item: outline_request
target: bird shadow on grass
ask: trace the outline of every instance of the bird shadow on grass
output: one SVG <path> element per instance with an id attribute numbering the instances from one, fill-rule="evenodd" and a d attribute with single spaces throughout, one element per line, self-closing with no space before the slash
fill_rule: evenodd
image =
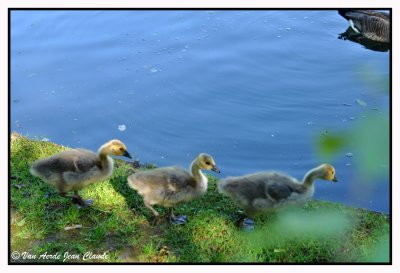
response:
<path id="1" fill-rule="evenodd" d="M 114 174 L 109 180 L 114 190 L 122 196 L 123 196 L 128 207 L 132 212 L 134 214 L 142 214 L 146 215 L 146 218 L 150 220 L 150 214 L 144 206 L 143 203 L 142 197 L 135 191 L 130 188 L 127 183 L 127 179 L 130 174 L 134 173 L 134 171 L 129 164 L 119 161 L 115 161 Z"/>

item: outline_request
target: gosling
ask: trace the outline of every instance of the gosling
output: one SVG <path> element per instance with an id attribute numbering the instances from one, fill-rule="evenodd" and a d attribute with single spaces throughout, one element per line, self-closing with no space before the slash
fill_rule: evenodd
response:
<path id="1" fill-rule="evenodd" d="M 57 192 L 62 196 L 68 198 L 72 198 L 72 201 L 82 207 L 84 207 L 92 204 L 93 200 L 85 200 L 79 195 L 78 191 L 87 186 L 97 181 L 102 181 L 110 177 L 113 171 L 113 159 L 109 156 L 123 156 L 132 158 L 128 152 L 126 147 L 120 140 L 111 140 L 100 147 L 97 154 L 91 151 L 82 149 L 75 149 L 64 151 L 50 157 L 38 160 L 33 163 L 30 169 L 31 174 L 40 178 L 47 183 L 54 187 Z M 74 192 L 74 194 L 66 194 L 69 192 Z"/>
<path id="2" fill-rule="evenodd" d="M 180 203 L 188 202 L 205 194 L 208 184 L 208 179 L 201 171 L 201 169 L 214 171 L 218 173 L 220 172 L 217 167 L 213 157 L 205 153 L 201 153 L 192 161 L 190 168 L 190 173 L 183 169 L 178 167 L 165 167 L 141 172 L 133 174 L 128 177 L 128 185 L 139 193 L 143 198 L 144 205 L 150 210 L 154 217 L 153 224 L 158 224 L 160 219 L 159 214 L 153 207 L 153 205 L 169 208 L 168 219 L 170 223 L 177 224 L 184 224 L 186 221 L 186 216 L 175 217 L 173 213 L 173 207 Z"/>
<path id="3" fill-rule="evenodd" d="M 290 206 L 299 206 L 303 205 L 313 196 L 314 190 L 314 180 L 318 179 L 329 180 L 337 183 L 334 167 L 328 164 L 323 164 L 307 172 L 302 182 L 297 181 L 296 179 L 285 174 L 274 172 L 261 172 L 239 177 L 230 177 L 220 180 L 217 186 L 219 192 L 233 199 L 236 204 L 243 209 L 244 213 L 243 217 L 239 221 L 239 225 L 248 229 L 253 229 L 254 223 L 252 219 L 247 219 L 244 215 L 252 217 L 259 214 L 277 210 L 278 209 Z"/>

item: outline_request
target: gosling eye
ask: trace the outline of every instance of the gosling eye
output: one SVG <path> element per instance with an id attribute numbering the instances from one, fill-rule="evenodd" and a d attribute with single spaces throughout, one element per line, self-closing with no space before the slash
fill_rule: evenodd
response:
<path id="1" fill-rule="evenodd" d="M 123 148 L 119 148 L 120 151 L 123 151 Z"/>
<path id="2" fill-rule="evenodd" d="M 204 162 L 207 164 L 205 165 L 210 165 L 212 163 L 208 162 Z"/>

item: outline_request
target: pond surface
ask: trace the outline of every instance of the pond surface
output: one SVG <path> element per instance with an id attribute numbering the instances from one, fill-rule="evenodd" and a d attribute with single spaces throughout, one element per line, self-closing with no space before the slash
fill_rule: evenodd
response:
<path id="1" fill-rule="evenodd" d="M 390 94 L 376 91 L 370 79 L 389 81 L 390 53 L 370 50 L 357 43 L 337 38 L 348 28 L 348 23 L 334 10 L 122 10 L 21 11 L 11 11 L 11 94 L 11 129 L 35 139 L 46 139 L 71 147 L 82 147 L 94 150 L 109 139 L 118 138 L 125 142 L 130 152 L 142 162 L 153 162 L 159 166 L 176 165 L 187 167 L 198 153 L 205 152 L 213 155 L 222 172 L 219 177 L 241 175 L 262 170 L 280 170 L 301 179 L 307 171 L 325 161 L 318 151 L 316 142 L 324 133 L 352 131 L 359 122 L 374 116 L 389 118 Z M 384 212 L 389 211 L 389 168 L 372 183 L 365 183 L 363 169 L 357 164 L 358 154 L 351 146 L 336 153 L 329 161 L 336 167 L 338 182 L 316 181 L 315 198 L 337 202 Z M 368 134 L 361 134 L 361 138 L 369 138 Z"/>

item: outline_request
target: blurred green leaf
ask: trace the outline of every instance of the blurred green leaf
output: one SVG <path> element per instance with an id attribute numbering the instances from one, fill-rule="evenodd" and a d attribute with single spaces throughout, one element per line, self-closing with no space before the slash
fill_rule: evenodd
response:
<path id="1" fill-rule="evenodd" d="M 356 158 L 357 162 L 362 170 L 363 173 L 372 176 L 379 176 L 383 174 L 388 174 L 390 145 L 389 147 L 389 124 L 388 115 L 380 116 L 371 116 L 367 119 L 363 120 L 355 129 L 351 131 L 351 143 L 355 150 Z"/>
<path id="2" fill-rule="evenodd" d="M 383 75 L 377 71 L 375 65 L 371 64 L 363 64 L 359 66 L 358 71 L 359 76 L 361 81 L 365 83 L 372 91 L 376 91 L 382 93 L 389 93 L 390 81 L 390 79 L 388 75 Z"/>
<path id="3" fill-rule="evenodd" d="M 389 234 L 388 234 L 381 236 L 377 242 L 373 245 L 371 249 L 367 249 L 368 255 L 367 253 L 365 261 L 372 262 L 389 262 L 390 258 L 389 256 L 390 252 L 390 247 Z"/>
<path id="4" fill-rule="evenodd" d="M 345 133 L 340 134 L 340 133 L 331 134 L 326 131 L 324 132 L 323 132 L 318 140 L 318 149 L 322 156 L 327 157 L 331 157 L 346 146 L 348 142 L 348 135 Z"/>
<path id="5" fill-rule="evenodd" d="M 326 237 L 334 237 L 339 235 L 343 235 L 346 231 L 350 229 L 353 225 L 347 216 L 334 210 L 326 209 L 321 209 L 320 211 L 308 212 L 301 210 L 290 210 L 282 213 L 278 219 L 277 224 L 278 229 L 285 234 L 285 237 L 298 236 L 310 236 L 311 238 Z"/>

